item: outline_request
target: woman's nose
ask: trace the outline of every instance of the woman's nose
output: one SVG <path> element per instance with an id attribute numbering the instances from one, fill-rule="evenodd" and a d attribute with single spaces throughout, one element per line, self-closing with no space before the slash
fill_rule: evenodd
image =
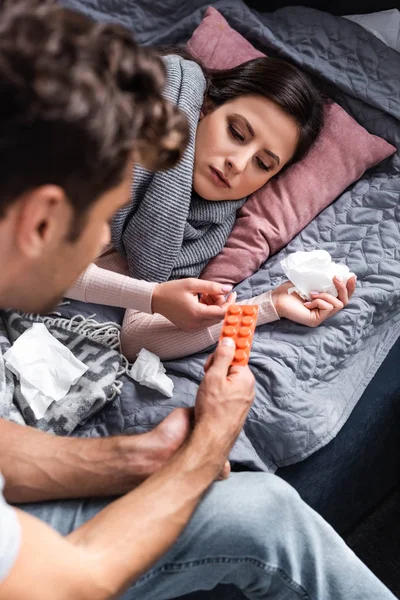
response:
<path id="1" fill-rule="evenodd" d="M 249 158 L 246 153 L 242 153 L 234 156 L 230 156 L 227 160 L 227 164 L 230 172 L 236 175 L 242 173 L 245 169 L 247 165 Z"/>

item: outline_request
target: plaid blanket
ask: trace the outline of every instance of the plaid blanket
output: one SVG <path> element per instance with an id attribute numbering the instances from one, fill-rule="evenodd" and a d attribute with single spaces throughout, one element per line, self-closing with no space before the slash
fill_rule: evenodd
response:
<path id="1" fill-rule="evenodd" d="M 33 426 L 39 429 L 61 435 L 71 434 L 77 426 L 84 424 L 88 419 L 116 397 L 120 393 L 122 385 L 120 378 L 126 371 L 128 364 L 125 358 L 119 352 L 120 327 L 114 323 L 99 323 L 95 320 L 78 315 L 71 319 L 65 319 L 58 313 L 44 317 L 19 313 L 11 311 L 0 311 L 0 417 L 22 424 Z M 5 366 L 3 356 L 17 338 L 36 322 L 43 322 L 48 330 L 80 360 L 88 366 L 88 370 L 61 400 L 50 405 L 43 418 L 37 419 L 21 392 L 19 381 Z"/>

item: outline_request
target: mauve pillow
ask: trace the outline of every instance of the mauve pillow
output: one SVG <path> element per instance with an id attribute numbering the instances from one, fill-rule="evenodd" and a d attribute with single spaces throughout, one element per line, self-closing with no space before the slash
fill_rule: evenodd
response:
<path id="1" fill-rule="evenodd" d="M 223 251 L 208 264 L 200 277 L 222 282 L 237 283 L 254 273 L 269 256 L 282 248 L 350 185 L 362 176 L 365 171 L 394 153 L 397 149 L 381 138 L 370 134 L 336 103 L 331 103 L 325 107 L 325 125 L 319 137 L 304 160 L 292 166 L 278 180 L 272 180 L 250 197 L 239 212 L 235 225 Z M 236 31 L 232 29 L 224 18 L 216 9 L 209 7 L 202 22 L 193 34 L 187 45 L 189 52 L 210 68 L 229 68 L 251 59 L 264 56 Z"/>

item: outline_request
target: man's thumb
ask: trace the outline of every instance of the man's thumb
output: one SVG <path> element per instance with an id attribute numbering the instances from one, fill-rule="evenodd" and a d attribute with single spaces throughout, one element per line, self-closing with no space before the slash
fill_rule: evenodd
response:
<path id="1" fill-rule="evenodd" d="M 220 375 L 225 376 L 228 374 L 229 369 L 234 357 L 235 351 L 235 343 L 233 339 L 228 337 L 225 337 L 220 340 L 214 354 L 213 362 L 209 370 L 217 371 Z"/>

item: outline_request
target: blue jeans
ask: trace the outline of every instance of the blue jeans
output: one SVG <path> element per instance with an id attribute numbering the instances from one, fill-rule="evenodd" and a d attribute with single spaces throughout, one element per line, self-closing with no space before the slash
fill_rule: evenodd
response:
<path id="1" fill-rule="evenodd" d="M 294 599 L 331 600 L 393 600 L 394 596 L 361 562 L 327 523 L 303 501 L 294 489 L 275 475 L 260 473 L 231 474 L 228 480 L 214 484 L 205 496 L 185 530 L 176 543 L 162 559 L 136 582 L 121 598 L 125 600 L 165 600 L 200 590 L 211 590 L 219 584 L 234 585 L 247 598 L 253 600 L 290 600 Z M 111 500 L 83 500 L 43 503 L 22 506 L 25 510 L 45 521 L 63 534 L 67 534 L 92 517 Z"/>

